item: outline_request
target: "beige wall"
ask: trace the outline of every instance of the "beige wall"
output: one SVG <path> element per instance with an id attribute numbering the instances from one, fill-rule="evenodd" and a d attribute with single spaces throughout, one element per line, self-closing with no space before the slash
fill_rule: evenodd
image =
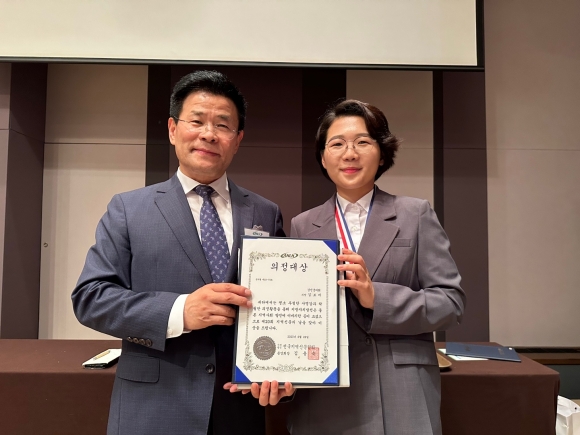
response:
<path id="1" fill-rule="evenodd" d="M 536 346 L 580 346 L 580 307 L 580 266 L 580 124 L 577 119 L 580 112 L 580 2 L 573 0 L 549 2 L 539 0 L 485 1 L 486 91 L 487 117 L 490 298 L 490 339 L 504 344 Z"/>
<path id="2" fill-rule="evenodd" d="M 433 206 L 433 106 L 432 73 L 427 71 L 349 70 L 347 74 L 347 98 L 354 98 L 374 105 L 384 112 L 388 120 L 391 131 L 403 141 L 395 161 L 395 165 L 376 182 L 379 187 L 393 194 L 410 196 L 428 199 Z"/>
<path id="3" fill-rule="evenodd" d="M 50 64 L 48 72 L 44 188 L 43 197 L 41 279 L 39 338 L 102 338 L 106 336 L 81 326 L 74 316 L 70 296 L 83 266 L 87 251 L 94 242 L 95 228 L 113 194 L 145 186 L 146 107 L 147 103 L 147 66 L 83 65 Z"/>

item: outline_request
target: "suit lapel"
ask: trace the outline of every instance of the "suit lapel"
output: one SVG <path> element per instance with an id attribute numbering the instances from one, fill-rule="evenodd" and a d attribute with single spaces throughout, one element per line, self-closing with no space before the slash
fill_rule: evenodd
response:
<path id="1" fill-rule="evenodd" d="M 318 215 L 314 217 L 310 230 L 305 234 L 304 238 L 321 239 L 337 239 L 337 230 L 334 216 L 335 210 L 336 194 L 324 203 Z"/>
<path id="2" fill-rule="evenodd" d="M 394 197 L 377 188 L 373 205 L 358 252 L 364 259 L 369 273 L 372 278 L 387 251 L 399 230 L 399 227 L 387 221 L 397 215 L 394 206 Z M 335 217 L 336 195 L 332 196 L 323 206 L 318 216 L 313 219 L 312 224 L 313 230 L 304 236 L 309 238 L 337 239 L 337 231 Z M 348 314 L 362 329 L 366 331 L 364 318 L 357 298 L 353 296 L 351 290 L 347 288 L 347 297 L 348 303 L 347 310 Z"/>
<path id="3" fill-rule="evenodd" d="M 245 228 L 252 228 L 253 224 L 254 208 L 254 204 L 248 199 L 248 195 L 243 193 L 232 181 L 228 179 L 232 208 L 233 230 L 233 239 L 231 256 L 226 275 L 226 282 L 238 282 L 237 272 L 238 266 L 238 252 L 241 242 L 241 237 L 244 233 Z"/>
<path id="4" fill-rule="evenodd" d="M 364 259 L 371 278 L 373 277 L 377 269 L 399 230 L 399 227 L 387 221 L 396 216 L 396 211 L 394 205 L 394 197 L 391 195 L 377 188 L 371 214 L 368 219 L 358 252 Z"/>
<path id="5" fill-rule="evenodd" d="M 199 273 L 206 284 L 213 282 L 210 271 L 197 231 L 194 219 L 182 186 L 175 174 L 168 182 L 160 186 L 155 202 L 157 206 L 190 260 Z"/>

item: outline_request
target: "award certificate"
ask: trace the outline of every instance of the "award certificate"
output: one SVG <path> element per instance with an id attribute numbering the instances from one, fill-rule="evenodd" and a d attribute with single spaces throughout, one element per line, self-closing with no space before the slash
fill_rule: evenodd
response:
<path id="1" fill-rule="evenodd" d="M 239 384 L 260 383 L 266 380 L 276 380 L 281 383 L 288 381 L 296 385 L 339 386 L 339 290 L 337 284 L 338 273 L 336 269 L 339 246 L 338 240 L 321 240 L 278 238 L 258 238 L 244 236 L 242 242 L 242 249 L 240 257 L 240 284 L 252 290 L 252 308 L 240 307 L 236 327 L 236 342 L 234 359 L 233 382 Z"/>

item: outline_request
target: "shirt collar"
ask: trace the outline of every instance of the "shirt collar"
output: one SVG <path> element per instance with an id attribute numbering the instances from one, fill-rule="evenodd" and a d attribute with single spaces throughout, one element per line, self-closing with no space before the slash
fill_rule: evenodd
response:
<path id="1" fill-rule="evenodd" d="M 355 203 L 362 207 L 368 214 L 375 186 L 368 192 Z M 355 205 L 342 197 L 337 193 L 337 198 L 341 208 L 345 212 L 348 205 Z"/>
<path id="2" fill-rule="evenodd" d="M 228 182 L 226 172 L 220 178 L 209 184 L 226 202 L 230 201 L 229 183 Z M 176 175 L 179 180 L 186 195 L 190 192 L 201 183 L 187 176 L 178 168 Z"/>

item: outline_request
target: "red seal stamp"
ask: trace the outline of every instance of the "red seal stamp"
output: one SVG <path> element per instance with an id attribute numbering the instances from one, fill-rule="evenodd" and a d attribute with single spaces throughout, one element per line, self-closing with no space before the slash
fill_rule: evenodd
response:
<path id="1" fill-rule="evenodd" d="M 311 360 L 319 360 L 319 347 L 309 347 L 308 350 L 308 359 Z"/>

